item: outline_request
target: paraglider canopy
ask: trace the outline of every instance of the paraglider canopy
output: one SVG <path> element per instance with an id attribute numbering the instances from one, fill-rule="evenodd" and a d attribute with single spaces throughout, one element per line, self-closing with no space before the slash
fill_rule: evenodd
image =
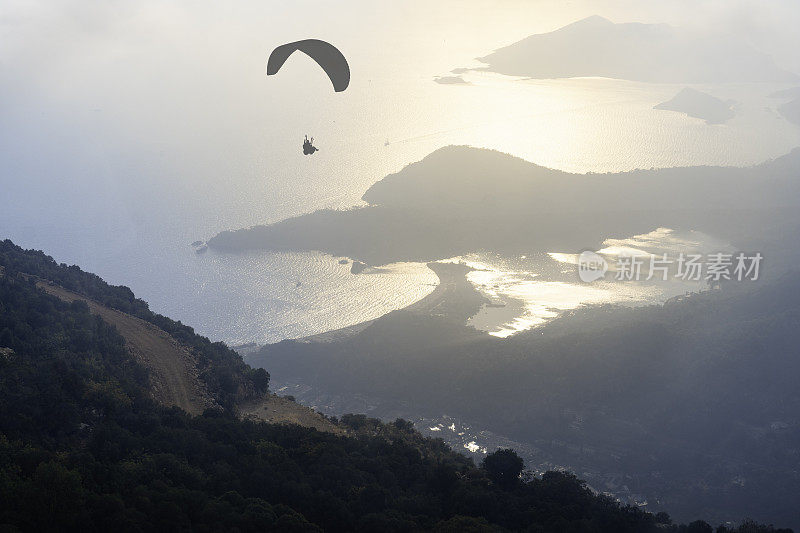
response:
<path id="1" fill-rule="evenodd" d="M 290 55 L 299 50 L 313 59 L 326 73 L 330 79 L 336 92 L 344 91 L 348 87 L 350 79 L 350 70 L 346 58 L 337 48 L 327 42 L 315 39 L 308 39 L 282 45 L 274 49 L 269 58 L 267 66 L 267 75 L 274 75 L 279 71 Z"/>

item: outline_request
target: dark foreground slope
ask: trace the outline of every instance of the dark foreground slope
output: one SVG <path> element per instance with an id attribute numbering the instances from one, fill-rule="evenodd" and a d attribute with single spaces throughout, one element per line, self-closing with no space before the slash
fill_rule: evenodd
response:
<path id="1" fill-rule="evenodd" d="M 369 398 L 377 413 L 392 412 L 411 418 L 449 415 L 478 430 L 487 430 L 525 445 L 532 468 L 543 469 L 554 463 L 582 473 L 594 488 L 649 502 L 648 509 L 665 509 L 682 519 L 698 516 L 713 521 L 736 520 L 749 516 L 795 526 L 800 523 L 797 501 L 800 490 L 800 473 L 797 468 L 800 451 L 800 357 L 800 277 L 794 272 L 772 282 L 756 282 L 748 288 L 728 286 L 654 307 L 583 309 L 542 327 L 505 339 L 477 335 L 474 330 L 433 317 L 399 311 L 383 317 L 353 337 L 324 345 L 289 341 L 268 346 L 248 358 L 249 363 L 268 367 L 279 382 L 299 382 L 317 391 L 318 397 Z"/>
<path id="2" fill-rule="evenodd" d="M 0 242 L 0 263 L 8 273 L 18 273 L 44 286 L 43 288 L 63 298 L 70 299 L 80 296 L 96 311 L 102 308 L 121 313 L 149 324 L 171 338 L 191 353 L 198 379 L 209 396 L 207 404 L 231 410 L 239 403 L 263 397 L 268 385 L 269 375 L 262 370 L 253 370 L 245 364 L 237 353 L 223 344 L 195 334 L 192 328 L 151 311 L 146 302 L 137 298 L 127 286 L 111 286 L 94 274 L 85 272 L 76 266 L 60 265 L 40 251 L 24 250 L 7 240 Z M 116 323 L 118 329 L 126 330 L 121 323 Z"/>
<path id="3" fill-rule="evenodd" d="M 79 300 L 68 303 L 39 289 L 27 269 L 73 283 L 100 298 L 125 291 L 105 285 L 74 267 L 58 266 L 41 254 L 25 252 L 5 240 L 0 267 L 0 530 L 7 531 L 167 531 L 412 531 L 425 529 L 443 531 L 705 531 L 703 523 L 684 527 L 666 525 L 668 518 L 617 505 L 609 498 L 595 495 L 571 474 L 549 473 L 541 478 L 518 478 L 521 465 L 512 452 L 497 453 L 480 468 L 436 440 L 424 439 L 403 420 L 387 425 L 359 416 L 347 416 L 337 423 L 349 436 L 300 427 L 239 420 L 224 406 L 194 417 L 175 407 L 165 408 L 151 398 L 147 372 L 126 350 L 124 338 Z M 149 313 L 143 303 L 130 297 L 116 302 L 147 317 Z M 185 342 L 202 347 L 206 341 L 175 325 Z M 250 373 L 242 362 L 230 360 L 224 368 L 244 368 L 242 380 Z"/>

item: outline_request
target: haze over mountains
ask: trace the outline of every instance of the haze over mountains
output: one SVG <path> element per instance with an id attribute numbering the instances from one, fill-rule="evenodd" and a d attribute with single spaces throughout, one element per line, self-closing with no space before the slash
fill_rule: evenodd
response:
<path id="1" fill-rule="evenodd" d="M 387 425 L 358 414 L 330 420 L 285 398 L 277 398 L 268 392 L 269 374 L 249 367 L 228 347 L 195 334 L 191 328 L 153 312 L 126 287 L 113 286 L 75 266 L 59 265 L 42 252 L 22 249 L 7 240 L 0 242 L 0 529 L 7 531 L 273 531 L 318 533 L 322 531 L 489 531 L 522 530 L 537 525 L 545 531 L 558 527 L 590 527 L 609 533 L 675 531 L 669 519 L 618 505 L 608 497 L 594 494 L 572 474 L 553 472 L 539 478 L 519 479 L 523 464 L 515 454 L 505 451 L 479 468 L 437 440 L 422 437 L 403 419 Z M 173 380 L 161 383 L 158 368 L 140 350 L 148 344 L 156 348 L 151 355 L 167 364 L 176 357 L 197 366 L 194 378 L 209 400 L 203 412 L 192 412 L 192 397 L 184 404 Z M 293 413 L 294 417 L 275 417 L 275 410 Z M 125 323 L 141 323 L 142 328 L 127 328 Z M 158 348 L 162 341 L 175 345 L 171 348 Z"/>
<path id="2" fill-rule="evenodd" d="M 270 225 L 221 233 L 209 240 L 209 246 L 220 251 L 267 250 L 321 250 L 335 256 L 345 256 L 378 265 L 399 261 L 429 261 L 486 249 L 500 253 L 523 254 L 533 251 L 573 251 L 596 247 L 610 235 L 644 234 L 658 227 L 704 231 L 747 249 L 755 238 L 771 240 L 773 234 L 786 235 L 785 227 L 796 227 L 800 188 L 795 176 L 800 166 L 800 150 L 751 168 L 695 167 L 580 175 L 549 169 L 494 151 L 464 147 L 446 147 L 372 185 L 362 197 L 371 206 L 341 211 L 323 210 Z"/>
<path id="3" fill-rule="evenodd" d="M 626 23 L 616 24 L 600 16 L 591 16 L 549 33 L 533 35 L 478 59 L 488 65 L 486 69 L 497 73 L 541 79 L 596 76 L 659 83 L 689 83 L 765 81 L 781 82 L 797 80 L 797 75 L 779 68 L 767 55 L 755 49 L 737 35 L 700 34 L 662 24 Z"/>
<path id="4" fill-rule="evenodd" d="M 718 533 L 790 533 L 747 521 L 747 517 L 800 531 L 800 159 L 800 2 L 751 0 L 407 1 L 377 4 L 369 0 L 207 3 L 154 0 L 118 6 L 71 0 L 67 3 L 0 3 L 0 483 L 0 531 L 310 531 L 481 533 L 712 533 L 711 523 Z M 263 73 L 269 49 L 310 36 L 323 38 L 345 54 L 353 76 L 347 90 L 337 93 L 315 59 L 296 53 L 274 77 Z M 603 279 L 587 282 L 578 265 L 583 252 L 609 267 Z M 755 278 L 736 279 L 737 252 L 762 259 Z M 714 251 L 733 254 L 720 280 L 708 276 Z M 641 276 L 618 276 L 628 253 L 641 259 Z M 701 258 L 695 278 L 678 254 Z M 303 134 L 314 140 L 318 153 L 303 155 Z M 665 253 L 664 279 L 651 270 Z"/>
<path id="5" fill-rule="evenodd" d="M 706 232 L 743 250 L 760 250 L 768 259 L 760 283 L 751 287 L 726 289 L 647 309 L 587 309 L 501 342 L 464 325 L 463 318 L 478 311 L 480 299 L 462 291 L 457 298 L 459 313 L 448 313 L 447 299 L 430 310 L 405 309 L 323 341 L 283 341 L 249 355 L 249 363 L 270 368 L 280 381 L 312 388 L 308 401 L 324 406 L 334 398 L 369 398 L 374 413 L 459 416 L 468 423 L 525 444 L 539 466 L 566 465 L 580 470 L 597 486 L 637 502 L 643 497 L 656 507 L 667 503 L 684 517 L 702 512 L 719 520 L 743 512 L 756 516 L 779 516 L 784 523 L 800 523 L 786 495 L 797 494 L 800 482 L 791 466 L 798 443 L 794 412 L 800 402 L 791 384 L 800 371 L 791 355 L 797 340 L 796 279 L 800 151 L 749 168 L 694 167 L 580 175 L 547 169 L 497 151 L 448 146 L 376 183 L 362 197 L 370 206 L 342 211 L 323 210 L 271 225 L 218 234 L 209 244 L 222 252 L 255 249 L 314 249 L 380 264 L 401 260 L 433 260 L 485 249 L 509 255 L 542 251 L 594 249 L 608 236 L 644 233 L 662 226 Z"/>
<path id="6" fill-rule="evenodd" d="M 447 297 L 430 310 L 406 309 L 324 340 L 284 341 L 248 355 L 249 363 L 270 368 L 282 383 L 299 383 L 311 390 L 306 400 L 335 412 L 336 398 L 368 398 L 375 414 L 449 415 L 526 445 L 530 460 L 545 469 L 556 464 L 581 470 L 595 486 L 636 502 L 645 499 L 655 508 L 666 503 L 683 517 L 700 513 L 724 520 L 742 512 L 755 516 L 779 516 L 783 523 L 800 524 L 786 495 L 797 494 L 800 482 L 791 466 L 798 443 L 794 412 L 800 402 L 791 384 L 800 371 L 791 355 L 796 342 L 797 258 L 800 150 L 749 168 L 693 167 L 580 175 L 544 168 L 500 152 L 464 147 L 446 147 L 372 185 L 362 197 L 370 206 L 342 211 L 323 210 L 275 224 L 219 234 L 208 243 L 217 250 L 233 252 L 250 249 L 314 249 L 379 264 L 402 260 L 433 260 L 485 249 L 507 254 L 594 249 L 610 235 L 632 235 L 663 227 L 704 232 L 731 243 L 737 250 L 760 250 L 768 259 L 759 285 L 703 294 L 649 309 L 587 309 L 501 342 L 464 325 L 464 317 L 476 313 L 481 301 L 465 289 L 456 297 L 458 313 L 448 313 Z"/>
<path id="7" fill-rule="evenodd" d="M 800 371 L 796 348 L 800 340 L 800 286 L 796 271 L 777 280 L 704 293 L 646 309 L 603 308 L 582 310 L 539 328 L 502 340 L 479 334 L 450 317 L 403 310 L 385 316 L 349 338 L 324 343 L 288 341 L 270 345 L 248 357 L 248 363 L 269 368 L 278 383 L 299 383 L 311 392 L 306 400 L 335 414 L 339 398 L 360 398 L 377 416 L 446 416 L 524 444 L 528 463 L 540 470 L 558 465 L 580 472 L 595 489 L 612 493 L 629 501 L 648 502 L 648 509 L 670 508 L 678 517 L 709 516 L 715 521 L 747 516 L 800 526 L 795 497 L 800 487 L 795 457 L 800 446 L 800 427 L 796 415 L 800 402 L 796 384 Z"/>

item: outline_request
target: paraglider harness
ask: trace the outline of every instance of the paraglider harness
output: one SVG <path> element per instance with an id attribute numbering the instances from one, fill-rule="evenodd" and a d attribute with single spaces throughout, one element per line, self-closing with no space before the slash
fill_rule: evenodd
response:
<path id="1" fill-rule="evenodd" d="M 303 151 L 304 155 L 310 155 L 317 151 L 319 150 L 317 148 L 313 146 L 313 136 L 309 142 L 309 140 L 307 135 L 306 134 L 305 139 L 303 145 Z"/>

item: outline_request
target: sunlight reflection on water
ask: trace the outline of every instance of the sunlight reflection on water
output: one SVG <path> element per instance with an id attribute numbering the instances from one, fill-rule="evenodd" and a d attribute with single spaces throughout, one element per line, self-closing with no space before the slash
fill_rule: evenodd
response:
<path id="1" fill-rule="evenodd" d="M 644 305 L 663 302 L 673 297 L 702 290 L 706 287 L 705 283 L 671 278 L 667 280 L 616 281 L 613 275 L 607 275 L 605 279 L 590 284 L 579 281 L 576 268 L 576 254 L 554 252 L 510 259 L 487 253 L 470 254 L 448 260 L 465 263 L 475 269 L 466 278 L 491 301 L 467 322 L 474 327 L 501 338 L 542 325 L 562 313 L 586 305 L 601 304 Z M 729 245 L 698 232 L 679 234 L 667 228 L 659 228 L 650 233 L 626 238 L 608 238 L 600 252 L 610 257 L 618 254 L 705 253 L 731 250 Z"/>
<path id="2" fill-rule="evenodd" d="M 477 71 L 462 74 L 471 85 L 441 85 L 432 80 L 455 67 L 478 66 L 472 59 L 531 34 L 554 29 L 596 12 L 598 2 L 521 2 L 512 10 L 490 9 L 491 3 L 402 2 L 375 9 L 372 3 L 317 5 L 311 14 L 305 5 L 262 3 L 219 19 L 216 7 L 177 1 L 172 8 L 180 25 L 163 25 L 157 16 L 128 19 L 114 30 L 92 33 L 93 47 L 50 47 L 32 63 L 12 45 L 3 57 L 14 72 L 36 71 L 6 88 L 3 129 L 6 151 L 0 169 L 2 235 L 130 287 L 156 311 L 195 326 L 200 333 L 229 342 L 265 341 L 312 334 L 355 323 L 409 304 L 431 291 L 431 273 L 420 264 L 402 276 L 347 277 L 336 264 L 317 271 L 306 255 L 196 256 L 186 244 L 226 230 L 273 222 L 319 209 L 353 207 L 371 184 L 442 147 L 454 144 L 496 149 L 541 165 L 579 173 L 694 165 L 748 165 L 781 155 L 800 143 L 800 131 L 775 112 L 780 102 L 766 96 L 785 85 L 744 83 L 697 86 L 719 98 L 736 100 L 737 117 L 714 127 L 682 114 L 652 109 L 676 94 L 683 86 L 593 78 L 526 80 Z M 472 322 L 507 324 L 496 335 L 536 326 L 558 310 L 609 298 L 650 301 L 646 287 L 577 287 L 566 265 L 563 279 L 542 273 L 555 261 L 542 255 L 517 266 L 517 258 L 472 257 L 498 271 L 475 283 L 503 298 L 506 307 L 485 308 Z M 265 49 L 294 39 L 300 19 L 304 28 L 323 29 L 346 53 L 354 68 L 351 87 L 335 94 L 313 60 L 296 56 L 278 76 L 264 77 Z M 9 41 L 38 50 L 51 22 L 44 9 L 17 30 L 9 27 Z M 314 134 L 322 151 L 305 159 L 298 147 L 305 133 Z M 81 75 L 59 84 L 65 65 L 80 64 Z M 607 4 L 601 9 L 623 21 L 635 15 Z M 108 61 L 107 49 L 124 56 L 126 61 Z M 214 20 L 214 38 L 203 31 Z"/>

